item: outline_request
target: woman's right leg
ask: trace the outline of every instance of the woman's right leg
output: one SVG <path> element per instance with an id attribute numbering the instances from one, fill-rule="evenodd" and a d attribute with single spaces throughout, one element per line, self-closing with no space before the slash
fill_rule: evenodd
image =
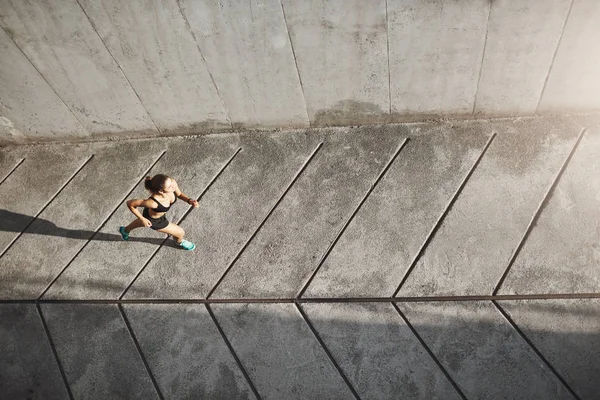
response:
<path id="1" fill-rule="evenodd" d="M 124 228 L 127 233 L 129 233 L 134 229 L 140 228 L 144 227 L 144 226 L 143 222 L 139 219 L 136 219 Z"/>

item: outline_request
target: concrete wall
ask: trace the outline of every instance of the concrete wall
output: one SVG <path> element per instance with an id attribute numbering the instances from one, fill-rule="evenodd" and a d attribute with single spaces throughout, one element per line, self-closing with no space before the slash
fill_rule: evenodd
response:
<path id="1" fill-rule="evenodd" d="M 600 23 L 600 3 L 596 0 L 319 0 L 33 0 L 0 0 L 0 141 L 6 141 L 181 134 L 251 128 L 281 128 L 394 122 L 445 116 L 472 117 L 596 111 L 600 109 Z"/>

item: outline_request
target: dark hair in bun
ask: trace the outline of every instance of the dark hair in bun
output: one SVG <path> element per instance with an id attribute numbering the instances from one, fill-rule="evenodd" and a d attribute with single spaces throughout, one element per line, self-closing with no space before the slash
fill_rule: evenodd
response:
<path id="1" fill-rule="evenodd" d="M 169 176 L 162 174 L 158 174 L 153 177 L 147 176 L 145 180 L 144 185 L 146 189 L 153 193 L 157 193 L 161 190 L 162 190 L 167 179 L 169 179 Z"/>

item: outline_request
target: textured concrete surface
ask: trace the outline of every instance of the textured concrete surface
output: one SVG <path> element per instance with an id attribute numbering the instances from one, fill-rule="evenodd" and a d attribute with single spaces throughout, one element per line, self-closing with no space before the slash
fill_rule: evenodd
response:
<path id="1" fill-rule="evenodd" d="M 299 399 L 314 398 L 347 399 L 353 396 L 295 307 L 291 304 L 220 304 L 211 306 L 224 331 L 262 398 L 267 399 Z"/>
<path id="2" fill-rule="evenodd" d="M 595 73 L 600 60 L 600 23 L 600 7 L 596 0 L 532 0 L 526 3 L 503 0 L 420 1 L 412 0 L 331 0 L 327 1 L 255 0 L 241 2 L 233 0 L 131 0 L 125 3 L 114 0 L 63 0 L 29 1 L 5 0 L 0 5 L 0 111 L 0 142 L 84 139 L 99 137 L 135 137 L 236 130 L 244 128 L 285 128 L 401 122 L 453 116 L 511 116 L 600 110 L 600 80 Z"/>
<path id="3" fill-rule="evenodd" d="M 573 398 L 560 382 L 545 365 L 541 363 L 535 353 L 509 324 L 491 302 L 447 302 L 443 303 L 404 303 L 399 305 L 419 335 L 437 356 L 468 399 L 498 399 L 502 398 L 523 399 L 569 399 Z M 485 371 L 495 371 L 491 375 Z"/>
<path id="4" fill-rule="evenodd" d="M 124 72 L 133 88 L 159 128 L 163 132 L 192 133 L 202 129 L 229 127 L 226 113 L 197 45 L 175 1 L 142 1 L 126 2 L 107 0 L 101 2 L 85 0 L 80 3 L 103 42 Z"/>
<path id="5" fill-rule="evenodd" d="M 326 345 L 336 359 L 361 398 L 376 399 L 407 398 L 414 399 L 459 399 L 460 396 L 424 349 L 391 304 L 360 303 L 358 304 L 307 304 L 302 306 Z"/>
<path id="6" fill-rule="evenodd" d="M 475 112 L 508 113 L 526 113 L 536 109 L 548 74 L 548 65 L 550 65 L 562 33 L 573 0 L 557 0 L 550 2 L 543 0 L 535 0 L 524 2 L 500 1 L 492 2 L 488 25 L 484 57 L 481 67 L 481 73 L 476 101 Z"/>
<path id="7" fill-rule="evenodd" d="M 255 398 L 245 378 L 208 313 L 204 305 L 177 305 L 173 304 L 157 305 L 138 305 L 125 306 L 126 314 L 135 332 L 141 348 L 153 370 L 161 392 L 169 398 L 178 398 L 251 399 Z"/>
<path id="8" fill-rule="evenodd" d="M 392 0 L 387 3 L 388 12 L 389 60 L 389 87 L 391 102 L 391 112 L 401 115 L 422 114 L 469 113 L 473 111 L 482 56 L 485 47 L 486 27 L 491 2 L 484 0 L 471 0 L 446 2 L 442 1 Z"/>
<path id="9" fill-rule="evenodd" d="M 492 127 L 498 134 L 434 237 L 398 294 L 399 296 L 412 295 L 482 295 L 491 294 L 506 268 L 512 253 L 518 245 L 538 207 L 573 147 L 581 129 L 574 121 L 550 118 L 517 121 Z"/>
<path id="10" fill-rule="evenodd" d="M 577 395 L 583 399 L 592 399 L 600 393 L 600 383 L 597 378 L 600 374 L 600 359 L 599 355 L 600 343 L 600 301 L 596 299 L 580 299 L 578 300 L 540 300 L 500 302 L 500 306 L 504 308 L 536 347 L 558 371 Z"/>
<path id="11" fill-rule="evenodd" d="M 346 221 L 352 214 L 378 175 L 395 154 L 405 139 L 403 131 L 391 130 L 387 132 L 368 132 L 339 134 L 325 140 L 322 148 L 264 226 L 234 265 L 231 271 L 214 291 L 213 298 L 247 297 L 252 298 L 277 297 L 294 297 L 303 286 Z"/>
<path id="12" fill-rule="evenodd" d="M 108 398 L 153 399 L 158 398 L 150 378 L 141 361 L 118 308 L 114 305 L 60 304 L 62 305 L 43 305 L 42 310 L 55 344 L 57 353 L 64 369 L 67 381 L 75 398 L 97 399 Z"/>
<path id="13" fill-rule="evenodd" d="M 58 366 L 55 360 L 36 307 L 32 304 L 0 304 L 0 396 L 7 399 L 68 399 L 68 393 L 63 383 Z"/>
<path id="14" fill-rule="evenodd" d="M 352 128 L 332 128 L 263 133 L 256 132 L 65 145 L 0 146 L 0 237 L 13 241 L 0 256 L 0 398 L 149 398 L 434 398 L 595 399 L 597 391 L 598 349 L 598 197 L 599 115 L 437 122 Z M 167 216 L 178 221 L 198 247 L 190 253 L 174 247 L 158 233 L 142 229 L 133 232 L 129 242 L 121 241 L 116 228 L 133 220 L 124 204 L 127 198 L 147 196 L 141 184 L 143 176 L 160 172 L 172 175 L 187 194 L 201 199 L 197 210 L 179 200 Z M 491 293 L 505 275 L 499 294 Z M 391 297 L 401 282 L 405 282 L 396 298 Z M 392 160 L 404 138 L 408 140 Z"/>

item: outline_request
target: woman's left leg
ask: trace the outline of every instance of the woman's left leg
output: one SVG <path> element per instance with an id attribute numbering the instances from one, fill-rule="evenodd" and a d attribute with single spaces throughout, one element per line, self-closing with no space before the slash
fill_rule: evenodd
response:
<path id="1" fill-rule="evenodd" d="M 158 229 L 158 231 L 168 234 L 174 237 L 177 244 L 187 250 L 192 250 L 196 247 L 193 243 L 188 241 L 184 239 L 185 231 L 181 227 L 176 224 L 171 222 L 164 228 Z"/>

